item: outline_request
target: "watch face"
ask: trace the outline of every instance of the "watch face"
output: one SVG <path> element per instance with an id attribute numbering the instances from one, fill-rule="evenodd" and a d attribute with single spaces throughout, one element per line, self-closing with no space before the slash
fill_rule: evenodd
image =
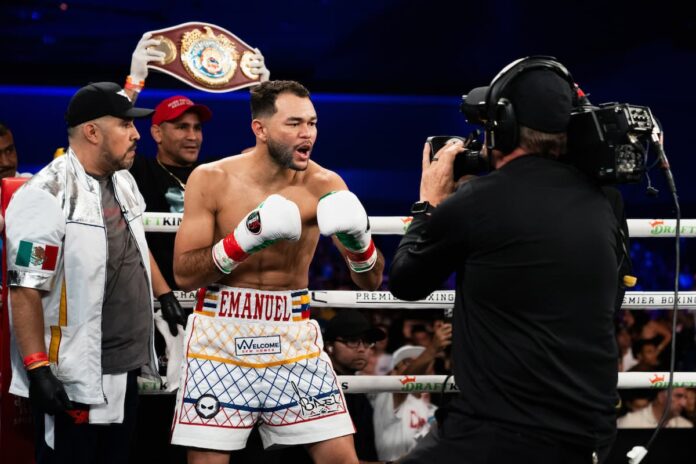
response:
<path id="1" fill-rule="evenodd" d="M 429 202 L 425 201 L 420 202 L 420 201 L 413 204 L 411 210 L 411 214 L 419 214 L 426 213 L 429 209 L 430 206 Z"/>

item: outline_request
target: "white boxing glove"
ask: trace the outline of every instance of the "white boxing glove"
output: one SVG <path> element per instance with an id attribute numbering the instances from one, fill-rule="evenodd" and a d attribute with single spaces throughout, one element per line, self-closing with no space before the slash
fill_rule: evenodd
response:
<path id="1" fill-rule="evenodd" d="M 151 38 L 151 32 L 146 32 L 142 37 L 136 46 L 135 50 L 133 51 L 130 70 L 130 78 L 133 83 L 143 83 L 148 75 L 148 70 L 147 65 L 153 61 L 162 61 L 165 57 L 165 52 L 153 48 L 160 44 L 160 41 Z"/>
<path id="2" fill-rule="evenodd" d="M 347 260 L 350 267 L 355 273 L 366 272 L 372 269 L 376 263 L 378 254 L 371 237 L 369 221 L 366 211 L 355 194 L 346 190 L 332 192 L 320 198 L 317 210 L 317 220 L 321 234 L 326 236 L 335 235 L 347 251 Z"/>
<path id="3" fill-rule="evenodd" d="M 267 247 L 279 240 L 298 241 L 301 234 L 301 219 L 298 205 L 278 194 L 273 194 L 268 197 L 255 209 L 245 216 L 236 227 L 234 231 L 214 245 L 212 250 L 213 260 L 215 264 L 221 272 L 228 274 L 250 255 Z"/>

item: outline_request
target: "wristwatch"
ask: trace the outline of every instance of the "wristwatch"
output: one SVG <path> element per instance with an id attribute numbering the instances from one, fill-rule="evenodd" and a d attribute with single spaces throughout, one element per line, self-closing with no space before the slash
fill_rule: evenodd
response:
<path id="1" fill-rule="evenodd" d="M 424 214 L 431 214 L 434 207 L 427 201 L 417 201 L 412 205 L 410 213 L 414 216 Z"/>

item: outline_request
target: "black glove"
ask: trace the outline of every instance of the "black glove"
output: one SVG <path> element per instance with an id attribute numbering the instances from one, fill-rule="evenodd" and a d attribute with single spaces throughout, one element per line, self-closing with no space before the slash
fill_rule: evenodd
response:
<path id="1" fill-rule="evenodd" d="M 177 323 L 181 325 L 185 328 L 186 326 L 186 314 L 173 292 L 173 291 L 159 295 L 158 300 L 160 302 L 162 315 L 163 319 L 167 322 L 170 332 L 174 337 L 178 335 Z"/>
<path id="2" fill-rule="evenodd" d="M 66 410 L 73 409 L 74 407 L 65 391 L 61 382 L 55 376 L 49 366 L 42 366 L 37 368 L 27 371 L 30 383 L 29 395 L 30 401 L 33 406 L 46 413 L 53 415 Z"/>

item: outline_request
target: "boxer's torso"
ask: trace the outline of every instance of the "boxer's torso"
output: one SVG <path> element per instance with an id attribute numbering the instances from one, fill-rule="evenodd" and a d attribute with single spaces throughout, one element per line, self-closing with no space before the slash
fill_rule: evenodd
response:
<path id="1" fill-rule="evenodd" d="M 224 159 L 217 163 L 225 179 L 221 188 L 215 192 L 216 201 L 214 242 L 216 242 L 232 232 L 239 222 L 271 194 L 279 194 L 297 204 L 301 215 L 302 231 L 299 241 L 295 242 L 280 240 L 263 250 L 252 255 L 232 273 L 219 281 L 223 285 L 271 290 L 304 288 L 308 285 L 308 272 L 319 238 L 319 231 L 316 215 L 319 198 L 330 191 L 338 176 L 311 161 L 305 171 L 293 171 L 288 169 L 286 175 L 269 178 L 256 178 L 252 169 L 253 157 L 241 155 Z"/>

